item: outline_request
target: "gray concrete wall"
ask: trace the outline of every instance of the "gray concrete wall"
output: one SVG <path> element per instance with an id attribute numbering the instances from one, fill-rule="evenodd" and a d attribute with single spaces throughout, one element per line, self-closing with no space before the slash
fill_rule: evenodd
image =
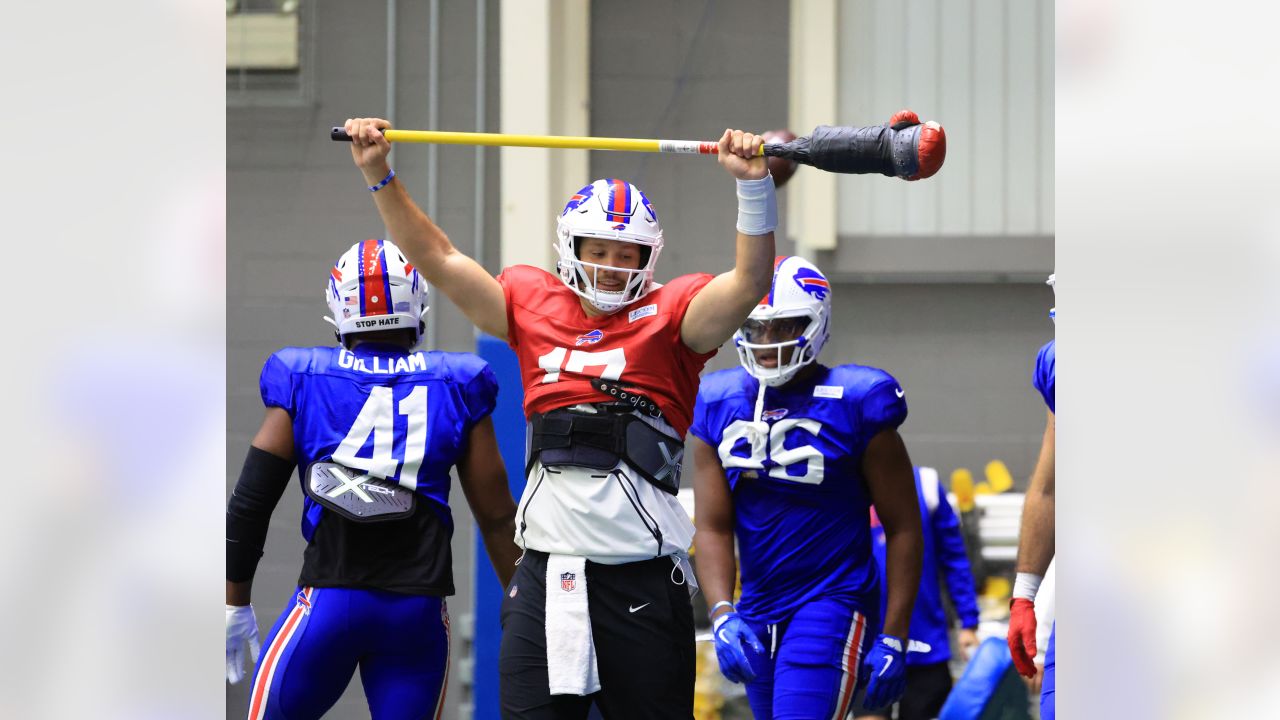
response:
<path id="1" fill-rule="evenodd" d="M 1047 313 L 1053 302 L 1052 290 L 1045 285 L 945 284 L 911 285 L 839 284 L 833 290 L 836 332 L 824 353 L 825 362 L 854 362 L 881 367 L 895 375 L 907 393 L 909 416 L 902 430 L 914 463 L 938 468 L 945 483 L 954 469 L 966 466 L 980 481 L 987 461 L 1000 458 L 1007 464 L 1019 488 L 1024 487 L 1036 460 L 1045 423 L 1045 405 L 1030 383 L 1038 349 L 1053 336 L 1054 327 Z"/>

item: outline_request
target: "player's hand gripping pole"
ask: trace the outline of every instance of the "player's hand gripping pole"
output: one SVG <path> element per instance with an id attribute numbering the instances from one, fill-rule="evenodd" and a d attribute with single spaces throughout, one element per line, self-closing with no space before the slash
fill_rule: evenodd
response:
<path id="1" fill-rule="evenodd" d="M 762 146 L 761 155 L 787 159 L 826 171 L 848 174 L 878 174 L 912 180 L 930 177 L 939 170 L 945 160 L 946 138 L 942 126 L 932 121 L 922 124 L 915 112 L 905 110 L 897 112 L 886 125 L 859 127 L 818 126 L 811 134 L 785 143 L 767 143 Z M 717 155 L 718 142 L 705 141 L 610 138 L 386 129 L 383 133 L 388 141 L 442 144 L 600 150 Z M 331 140 L 349 142 L 350 138 L 340 126 L 331 129 Z"/>

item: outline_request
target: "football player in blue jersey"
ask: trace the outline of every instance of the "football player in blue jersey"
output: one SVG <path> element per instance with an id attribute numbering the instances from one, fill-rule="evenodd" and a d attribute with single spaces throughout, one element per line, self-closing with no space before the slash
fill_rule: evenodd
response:
<path id="1" fill-rule="evenodd" d="M 284 348 L 268 358 L 259 381 L 267 415 L 251 446 L 227 509 L 227 677 L 232 684 L 241 680 L 245 645 L 256 662 L 259 629 L 249 597 L 252 579 L 265 542 L 270 516 L 297 465 L 304 495 L 302 532 L 307 542 L 298 587 L 268 635 L 252 684 L 249 718 L 320 718 L 341 696 L 358 666 L 373 719 L 441 717 L 448 674 L 449 621 L 445 597 L 454 593 L 450 544 L 454 524 L 448 502 L 451 468 L 455 466 L 496 572 L 504 583 L 510 579 L 518 553 L 513 541 L 515 508 L 489 416 L 496 403 L 497 381 L 486 363 L 472 354 L 414 351 L 423 330 L 428 297 L 425 282 L 391 241 L 365 240 L 344 253 L 331 272 L 325 292 L 340 347 Z"/>
<path id="2" fill-rule="evenodd" d="M 911 461 L 897 429 L 908 415 L 903 389 L 883 370 L 851 364 L 827 368 L 816 360 L 829 334 L 831 286 L 821 271 L 800 257 L 778 258 L 770 292 L 734 337 L 742 367 L 710 374 L 702 379 L 689 444 L 695 460 L 695 540 L 699 579 L 709 606 L 718 659 L 725 677 L 745 684 L 755 718 L 844 718 L 858 689 L 865 685 L 867 707 L 882 707 L 898 699 L 904 689 L 908 628 L 921 568 L 922 533 Z M 886 530 L 888 602 L 883 620 L 880 616 L 880 584 L 871 545 L 870 504 L 875 503 Z M 735 534 L 741 566 L 742 596 L 734 605 Z"/>
<path id="3" fill-rule="evenodd" d="M 1024 677 L 1035 677 L 1036 636 L 1035 597 L 1055 551 L 1055 340 L 1050 340 L 1038 354 L 1032 383 L 1047 405 L 1047 418 L 1040 452 L 1025 498 L 1019 540 L 1015 581 L 1011 603 L 1008 642 L 1016 668 Z M 1055 716 L 1055 648 L 1056 626 L 1055 622 L 1045 658 L 1044 674 L 1041 689 L 1041 719 L 1052 720 Z M 1055 288 L 1055 275 L 1050 275 L 1048 284 Z M 1050 316 L 1056 321 L 1056 309 L 1051 309 Z"/>

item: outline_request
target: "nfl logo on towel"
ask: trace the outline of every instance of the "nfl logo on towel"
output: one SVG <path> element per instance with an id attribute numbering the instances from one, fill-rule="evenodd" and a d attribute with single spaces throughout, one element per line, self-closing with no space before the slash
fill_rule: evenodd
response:
<path id="1" fill-rule="evenodd" d="M 571 572 L 567 572 L 560 574 L 562 591 L 570 592 L 576 588 L 576 574 Z"/>

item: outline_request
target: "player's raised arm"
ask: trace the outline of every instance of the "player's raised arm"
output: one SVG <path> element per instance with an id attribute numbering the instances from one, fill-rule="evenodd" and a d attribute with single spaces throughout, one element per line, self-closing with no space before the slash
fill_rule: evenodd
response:
<path id="1" fill-rule="evenodd" d="M 777 209 L 774 183 L 768 172 L 766 159 L 758 154 L 763 141 L 762 137 L 737 130 L 726 130 L 719 142 L 719 163 L 737 179 L 738 212 L 735 267 L 714 278 L 691 301 L 681 328 L 682 339 L 689 348 L 700 353 L 716 349 L 731 337 L 767 292 L 771 281 L 775 248 L 774 232 L 777 224 Z"/>
<path id="2" fill-rule="evenodd" d="M 380 214 L 395 242 L 424 277 L 453 301 L 473 324 L 485 332 L 504 339 L 508 333 L 505 300 L 501 286 L 478 262 L 458 251 L 445 234 L 413 201 L 386 161 L 391 146 L 380 131 L 390 127 L 389 121 L 375 118 L 347 119 L 344 128 L 350 136 L 353 161 L 362 172 Z"/>

